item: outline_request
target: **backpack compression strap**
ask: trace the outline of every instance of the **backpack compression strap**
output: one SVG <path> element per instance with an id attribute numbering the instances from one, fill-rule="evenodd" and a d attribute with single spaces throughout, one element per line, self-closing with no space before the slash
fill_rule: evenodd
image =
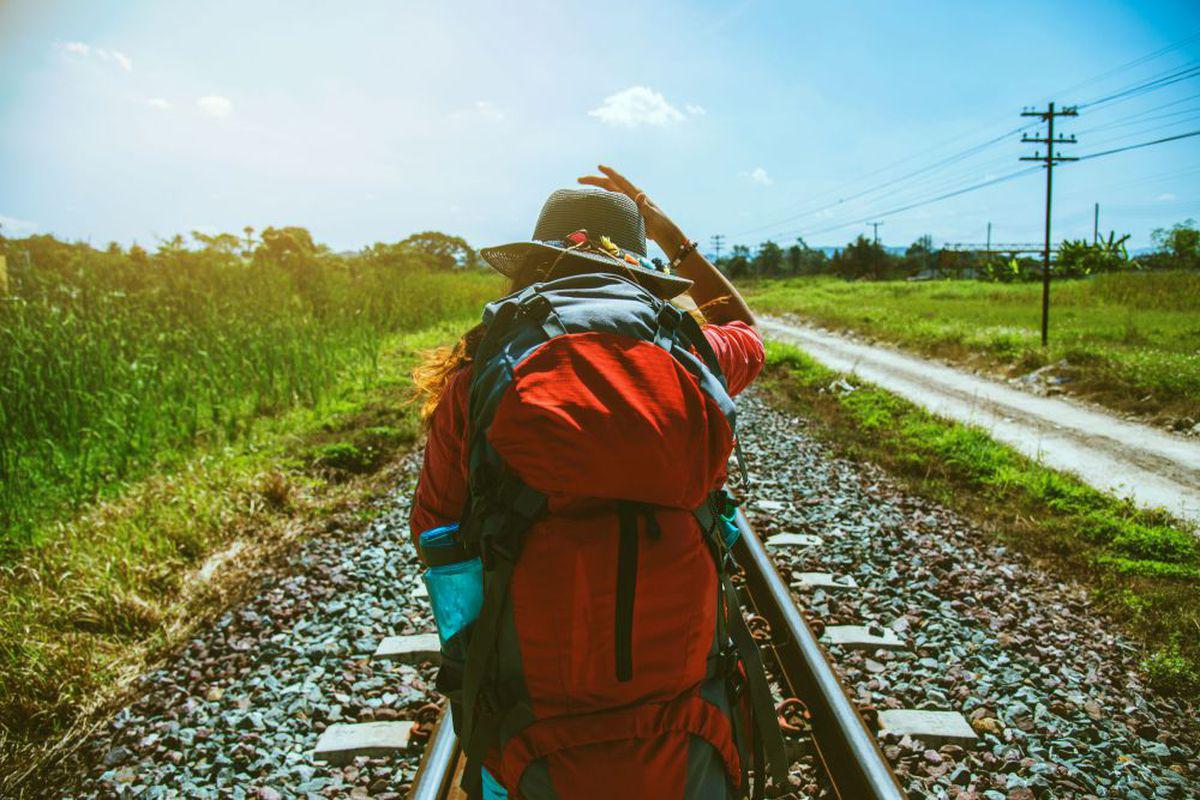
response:
<path id="1" fill-rule="evenodd" d="M 477 542 L 487 575 L 486 585 L 479 618 L 474 622 L 464 668 L 462 694 L 464 715 L 461 738 L 468 761 L 463 775 L 463 788 L 472 793 L 478 790 L 483 759 L 492 745 L 499 743 L 500 722 L 504 712 L 493 682 L 493 667 L 507 594 L 526 531 L 545 507 L 546 497 L 509 473 L 501 480 L 481 508 L 472 509 L 475 523 L 469 526 L 471 539 Z"/>
<path id="2" fill-rule="evenodd" d="M 765 788 L 764 760 L 777 790 L 789 786 L 787 769 L 791 761 L 787 758 L 761 653 L 745 621 L 736 590 L 731 579 L 733 557 L 725 542 L 720 518 L 732 501 L 724 488 L 710 494 L 706 502 L 693 512 L 704 533 L 715 562 L 718 579 L 718 619 L 722 617 L 745 671 L 746 687 L 749 691 L 752 717 L 756 733 L 754 745 L 755 781 L 753 796 L 756 800 L 764 796 Z M 737 707 L 730 707 L 737 735 L 740 728 Z M 743 762 L 743 789 L 746 789 L 746 766 Z M 727 678 L 737 678 L 735 669 Z M 726 642 L 721 634 L 722 648 Z"/>

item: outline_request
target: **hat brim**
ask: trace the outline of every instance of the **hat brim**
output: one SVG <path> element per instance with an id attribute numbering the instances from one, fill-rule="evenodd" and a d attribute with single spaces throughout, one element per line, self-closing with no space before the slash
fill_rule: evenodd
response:
<path id="1" fill-rule="evenodd" d="M 667 274 L 629 263 L 623 260 L 590 251 L 569 250 L 565 247 L 546 242 L 525 241 L 484 248 L 478 252 L 496 270 L 509 277 L 514 277 L 531 256 L 537 255 L 555 257 L 562 256 L 564 261 L 604 267 L 611 271 L 628 272 L 638 281 L 664 299 L 670 299 L 682 293 L 692 286 L 692 281 L 686 278 Z"/>

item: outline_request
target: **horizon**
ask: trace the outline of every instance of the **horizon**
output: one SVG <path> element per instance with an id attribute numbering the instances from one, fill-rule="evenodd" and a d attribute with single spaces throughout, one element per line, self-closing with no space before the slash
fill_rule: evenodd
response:
<path id="1" fill-rule="evenodd" d="M 767 3 L 674 2 L 653 8 L 546 4 L 513 12 L 471 2 L 452 9 L 363 4 L 349 17 L 312 5 L 217 3 L 198 16 L 181 7 L 149 3 L 43 4 L 16 2 L 0 6 L 0 63 L 11 78 L 0 92 L 0 230 L 10 237 L 49 232 L 68 240 L 149 244 L 176 234 L 298 225 L 341 252 L 431 229 L 461 236 L 475 246 L 527 238 L 545 195 L 604 161 L 622 169 L 710 252 L 712 234 L 725 235 L 723 249 L 770 239 L 787 248 L 800 235 L 814 248 L 842 247 L 881 220 L 880 243 L 899 248 L 928 233 L 938 242 L 983 242 L 989 221 L 995 242 L 1042 241 L 1044 175 L 1018 160 L 1035 149 L 1021 143 L 1023 107 L 1048 101 L 1083 107 L 1055 132 L 1079 137 L 1063 154 L 1082 156 L 1192 132 L 1200 127 L 1200 8 L 1193 3 L 1108 3 L 925 5 L 918 13 L 876 2 L 838 9 Z M 1100 203 L 1100 231 L 1131 234 L 1130 249 L 1148 247 L 1152 230 L 1200 216 L 1200 138 L 1188 138 L 1061 166 L 1055 170 L 1053 241 L 1092 237 L 1093 203 Z"/>

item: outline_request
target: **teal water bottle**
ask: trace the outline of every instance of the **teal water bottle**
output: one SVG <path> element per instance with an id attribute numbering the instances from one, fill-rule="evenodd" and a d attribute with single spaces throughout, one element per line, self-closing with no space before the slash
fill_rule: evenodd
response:
<path id="1" fill-rule="evenodd" d="M 424 531 L 419 538 L 419 550 L 423 560 L 428 566 L 422 576 L 428 592 L 444 655 L 457 660 L 465 660 L 466 644 L 461 637 L 452 642 L 453 638 L 478 617 L 483 601 L 483 575 L 481 558 L 471 554 L 458 538 L 459 527 L 456 523 Z M 482 771 L 482 800 L 507 800 L 509 794 L 484 767 Z"/>
<path id="2" fill-rule="evenodd" d="M 456 634 L 478 617 L 482 605 L 483 593 L 482 563 L 478 556 L 472 556 L 458 539 L 459 525 L 455 523 L 425 531 L 419 536 L 419 547 L 422 558 L 428 566 L 422 577 L 427 588 L 441 643 L 445 645 Z"/>

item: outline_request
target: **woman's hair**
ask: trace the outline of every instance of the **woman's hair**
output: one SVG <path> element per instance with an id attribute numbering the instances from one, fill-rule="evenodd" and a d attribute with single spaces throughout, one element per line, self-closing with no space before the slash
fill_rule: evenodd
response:
<path id="1" fill-rule="evenodd" d="M 427 425 L 433 413 L 457 371 L 472 363 L 475 352 L 485 332 L 484 324 L 480 323 L 470 329 L 452 346 L 436 348 L 424 353 L 419 364 L 413 369 L 412 378 L 414 384 L 413 401 L 419 403 L 422 422 Z M 550 269 L 552 261 L 527 263 L 509 279 L 506 295 L 514 293 L 540 280 Z"/>
<path id="2" fill-rule="evenodd" d="M 427 426 L 432 415 L 454 377 L 459 371 L 472 363 L 477 348 L 486 330 L 481 322 L 470 329 L 452 346 L 436 348 L 423 354 L 421 362 L 413 369 L 412 376 L 414 385 L 412 401 L 419 403 L 422 422 Z M 561 255 L 554 259 L 539 259 L 527 262 L 510 279 L 506 294 L 512 294 L 539 281 L 564 274 L 568 271 L 561 268 L 564 264 Z M 693 313 L 702 325 L 704 321 L 704 309 L 725 302 L 728 298 L 723 297 L 712 301 Z M 589 272 L 596 267 L 588 267 Z"/>

